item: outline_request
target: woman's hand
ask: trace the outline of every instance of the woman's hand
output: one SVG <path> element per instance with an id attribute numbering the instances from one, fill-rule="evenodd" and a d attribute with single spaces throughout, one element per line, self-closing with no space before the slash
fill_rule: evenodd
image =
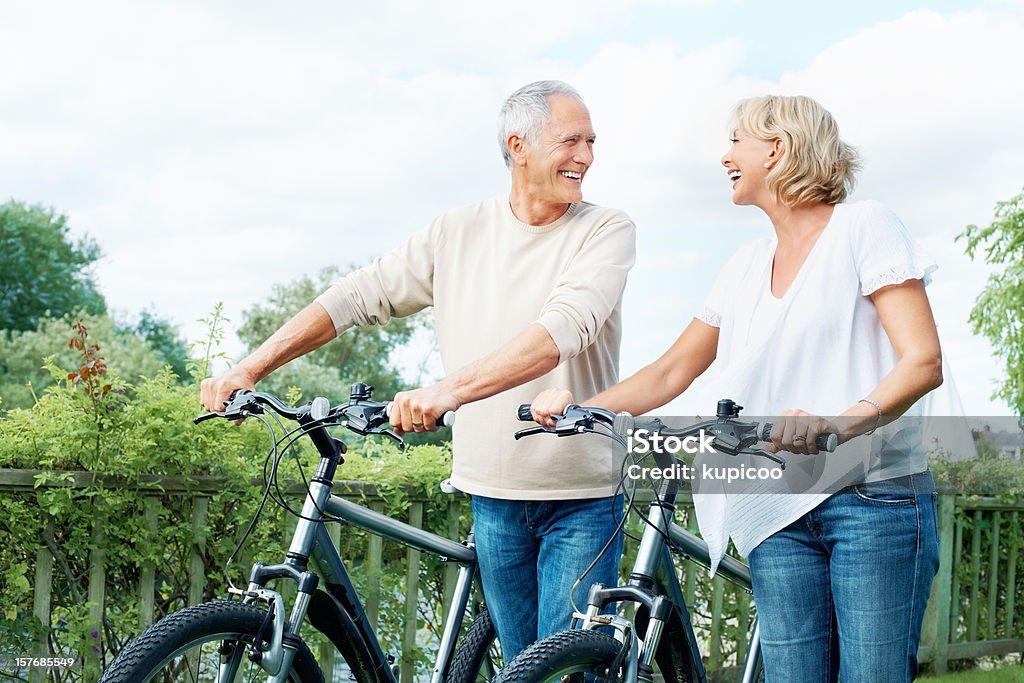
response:
<path id="1" fill-rule="evenodd" d="M 531 405 L 531 413 L 535 421 L 542 426 L 549 427 L 555 426 L 555 421 L 551 415 L 561 415 L 568 405 L 574 403 L 574 397 L 570 391 L 562 389 L 550 389 L 542 392 L 535 398 Z"/>
<path id="2" fill-rule="evenodd" d="M 820 434 L 829 433 L 840 435 L 841 431 L 835 424 L 823 418 L 798 409 L 785 410 L 773 426 L 771 434 L 771 443 L 766 446 L 766 450 L 773 453 L 783 450 L 795 453 L 806 454 L 818 454 L 819 450 L 816 443 L 817 438 Z"/>

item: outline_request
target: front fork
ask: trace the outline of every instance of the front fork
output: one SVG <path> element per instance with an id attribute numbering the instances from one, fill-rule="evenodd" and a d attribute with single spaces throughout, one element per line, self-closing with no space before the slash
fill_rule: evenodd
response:
<path id="1" fill-rule="evenodd" d="M 645 637 L 640 641 L 632 622 L 617 615 L 600 614 L 601 607 L 591 600 L 586 614 L 574 613 L 571 628 L 579 628 L 583 630 L 593 630 L 600 627 L 611 627 L 616 631 L 615 638 L 624 645 L 617 662 L 621 661 L 623 683 L 651 683 L 653 679 L 653 663 L 666 623 L 663 613 L 669 609 L 671 602 L 663 596 L 657 596 L 652 601 Z M 616 593 L 623 593 L 624 588 L 610 589 Z M 592 590 L 603 591 L 598 584 Z M 626 588 L 625 592 L 634 592 Z M 596 595 L 592 591 L 592 598 Z M 641 604 L 647 600 L 640 600 Z"/>

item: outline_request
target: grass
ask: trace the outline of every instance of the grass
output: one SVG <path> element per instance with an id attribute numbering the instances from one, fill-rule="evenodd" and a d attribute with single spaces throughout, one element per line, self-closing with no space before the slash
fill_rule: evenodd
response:
<path id="1" fill-rule="evenodd" d="M 916 679 L 924 683 L 1024 683 L 1024 666 L 1014 666 L 1010 665 L 991 670 L 974 670 L 963 672 L 946 674 L 941 676 L 927 676 Z"/>

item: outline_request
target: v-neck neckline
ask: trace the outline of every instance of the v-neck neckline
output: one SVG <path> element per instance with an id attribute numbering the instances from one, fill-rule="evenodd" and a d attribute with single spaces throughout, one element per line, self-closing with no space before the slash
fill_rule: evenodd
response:
<path id="1" fill-rule="evenodd" d="M 812 247 L 798 269 L 797 274 L 781 296 L 776 296 L 772 288 L 772 282 L 774 271 L 774 263 L 778 247 L 778 239 L 777 235 L 770 252 L 767 267 L 767 293 L 770 300 L 780 304 L 788 299 L 791 294 L 805 277 L 805 273 L 809 270 L 813 260 L 824 238 L 831 233 L 830 228 L 836 217 L 836 213 L 841 210 L 842 204 L 836 204 L 830 217 L 816 239 Z"/>

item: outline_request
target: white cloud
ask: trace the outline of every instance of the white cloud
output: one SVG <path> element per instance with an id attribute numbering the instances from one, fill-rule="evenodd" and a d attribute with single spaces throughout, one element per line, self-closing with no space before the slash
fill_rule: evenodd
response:
<path id="1" fill-rule="evenodd" d="M 931 292 L 945 343 L 969 411 L 1006 410 L 988 403 L 988 378 L 999 374 L 985 343 L 971 335 L 963 321 L 988 269 L 966 261 L 951 238 L 969 222 L 986 223 L 994 201 L 1018 193 L 1024 174 L 1024 140 L 1014 134 L 1024 99 L 1016 47 L 1024 42 L 1021 19 L 981 12 L 944 15 L 922 10 L 854 33 L 773 82 L 748 75 L 745 44 L 726 34 L 695 49 L 677 42 L 624 40 L 614 28 L 636 21 L 638 7 L 656 17 L 662 5 L 699 6 L 704 2 L 519 2 L 515 11 L 462 0 L 443 7 L 415 2 L 377 3 L 354 12 L 342 3 L 180 3 L 173 7 L 134 3 L 17 3 L 6 8 L 0 35 L 0 185 L 13 197 L 52 204 L 100 241 L 107 254 L 98 272 L 104 292 L 114 307 L 131 310 L 152 304 L 197 334 L 193 321 L 223 298 L 233 318 L 277 283 L 331 264 L 358 263 L 393 247 L 443 209 L 507 191 L 508 178 L 495 146 L 494 119 L 503 96 L 528 80 L 556 76 L 578 85 L 590 105 L 598 134 L 597 161 L 588 179 L 588 199 L 625 208 L 638 221 L 639 259 L 627 295 L 623 371 L 633 371 L 669 346 L 704 296 L 717 270 L 740 241 L 771 230 L 759 211 L 732 207 L 719 158 L 725 147 L 725 116 L 735 99 L 764 91 L 800 92 L 817 97 L 836 114 L 846 136 L 861 146 L 867 161 L 857 197 L 876 197 L 893 207 L 942 264 Z"/>

